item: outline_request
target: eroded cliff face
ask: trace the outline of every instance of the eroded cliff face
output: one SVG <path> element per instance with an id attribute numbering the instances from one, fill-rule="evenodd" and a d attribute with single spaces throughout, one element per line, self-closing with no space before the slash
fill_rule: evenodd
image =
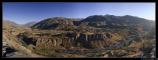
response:
<path id="1" fill-rule="evenodd" d="M 58 47 L 62 48 L 69 49 L 77 47 L 90 49 L 95 48 L 106 48 L 106 47 L 111 45 L 115 43 L 116 43 L 117 39 L 119 41 L 119 40 L 123 40 L 123 37 L 120 37 L 120 39 L 118 34 L 117 36 L 115 32 L 115 34 L 109 33 L 92 33 L 88 32 L 84 33 L 76 32 L 64 32 L 66 33 L 61 33 L 53 35 L 49 34 L 41 34 L 43 33 L 37 34 L 32 34 L 30 33 L 31 35 L 26 36 L 27 33 L 18 35 L 18 38 L 27 44 L 31 44 L 39 48 L 50 48 L 48 49 L 55 48 L 60 48 Z M 116 40 L 115 38 L 116 36 L 117 38 Z"/>
<path id="2" fill-rule="evenodd" d="M 113 38 L 111 37 L 113 36 L 108 33 L 104 34 L 105 33 L 68 33 L 67 35 L 70 39 L 71 40 L 76 41 L 74 42 L 78 45 L 76 46 L 80 46 L 86 48 L 95 48 L 99 47 L 98 48 L 106 46 L 105 45 L 105 43 L 103 43 L 111 39 L 109 38 Z"/>

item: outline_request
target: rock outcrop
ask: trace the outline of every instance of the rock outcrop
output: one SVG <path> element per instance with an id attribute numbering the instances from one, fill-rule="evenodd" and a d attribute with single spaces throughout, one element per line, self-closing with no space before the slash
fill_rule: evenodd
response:
<path id="1" fill-rule="evenodd" d="M 63 33 L 55 35 L 43 35 L 45 34 L 41 35 L 32 35 L 26 36 L 27 33 L 23 34 L 23 33 L 18 35 L 19 40 L 21 40 L 21 41 L 26 43 L 27 45 L 31 44 L 36 46 L 39 47 L 49 48 L 52 47 L 62 47 L 66 48 L 77 47 L 92 48 L 102 47 L 102 48 L 107 44 L 103 43 L 111 39 L 112 37 L 112 35 L 108 33 L 81 33 L 69 32 L 65 32 L 67 33 Z"/>

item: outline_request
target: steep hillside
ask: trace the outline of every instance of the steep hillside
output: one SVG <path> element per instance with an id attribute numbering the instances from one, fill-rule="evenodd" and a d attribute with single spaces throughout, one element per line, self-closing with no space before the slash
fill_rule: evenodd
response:
<path id="1" fill-rule="evenodd" d="M 39 56 L 31 52 L 32 51 L 28 49 L 22 45 L 22 43 L 18 40 L 19 39 L 15 37 L 20 33 L 23 33 L 25 31 L 30 31 L 30 29 L 29 28 L 25 28 L 20 26 L 13 22 L 9 21 L 3 21 L 3 42 L 6 44 L 3 44 L 3 54 L 4 56 L 2 57 L 21 57 L 19 56 L 24 57 L 35 57 Z M 16 51 L 13 51 L 8 53 L 8 52 L 7 48 L 11 48 L 12 49 Z M 9 54 L 12 54 L 14 56 L 9 56 Z"/>
<path id="2" fill-rule="evenodd" d="M 118 27 L 116 26 L 120 27 L 118 26 L 122 27 L 126 26 L 127 27 L 139 28 L 143 28 L 143 30 L 145 30 L 149 31 L 156 28 L 154 28 L 155 26 L 155 22 L 153 21 L 142 18 L 137 17 L 128 15 L 122 16 L 107 15 L 92 15 L 94 16 L 90 16 L 82 20 L 81 22 L 85 23 L 86 22 L 87 22 L 89 26 L 102 27 L 108 27 L 112 26 L 116 27 L 114 26 Z"/>
<path id="3" fill-rule="evenodd" d="M 77 24 L 78 23 L 74 24 L 75 20 L 73 19 L 61 17 L 53 17 L 55 18 L 51 18 L 45 19 L 32 26 L 32 28 L 43 29 L 55 29 L 59 28 L 57 29 L 64 27 L 64 26 L 68 26 L 77 25 Z"/>

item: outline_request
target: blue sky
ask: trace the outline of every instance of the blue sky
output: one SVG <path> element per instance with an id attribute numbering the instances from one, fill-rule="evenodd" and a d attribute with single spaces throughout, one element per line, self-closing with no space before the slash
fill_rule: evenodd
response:
<path id="1" fill-rule="evenodd" d="M 33 21 L 40 21 L 47 18 L 54 17 L 60 17 L 77 18 L 83 18 L 87 17 L 91 15 L 103 15 L 107 14 L 119 16 L 128 15 L 136 16 L 141 17 L 146 19 L 155 20 L 155 3 L 100 3 L 102 2 L 94 3 L 85 3 L 87 2 L 81 3 L 75 3 L 55 2 L 6 2 L 4 3 L 3 4 L 3 20 L 10 20 L 15 22 L 19 24 L 24 24 Z"/>

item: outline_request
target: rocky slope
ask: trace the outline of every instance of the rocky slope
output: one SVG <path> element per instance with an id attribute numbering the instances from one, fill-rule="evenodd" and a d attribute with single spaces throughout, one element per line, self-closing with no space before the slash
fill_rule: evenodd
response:
<path id="1" fill-rule="evenodd" d="M 9 21 L 3 21 L 3 42 L 6 44 L 3 44 L 3 48 L 4 54 L 3 52 L 3 57 L 21 57 L 19 56 L 28 57 L 35 57 L 39 56 L 31 52 L 32 51 L 26 48 L 27 47 L 22 46 L 22 43 L 21 42 L 17 40 L 16 35 L 19 35 L 17 34 L 21 33 L 25 31 L 29 31 L 31 29 L 27 28 L 23 28 L 17 24 L 13 22 Z M 8 53 L 9 50 L 12 50 L 12 52 Z M 7 48 L 10 48 L 8 51 Z M 16 51 L 13 51 L 14 50 Z"/>

